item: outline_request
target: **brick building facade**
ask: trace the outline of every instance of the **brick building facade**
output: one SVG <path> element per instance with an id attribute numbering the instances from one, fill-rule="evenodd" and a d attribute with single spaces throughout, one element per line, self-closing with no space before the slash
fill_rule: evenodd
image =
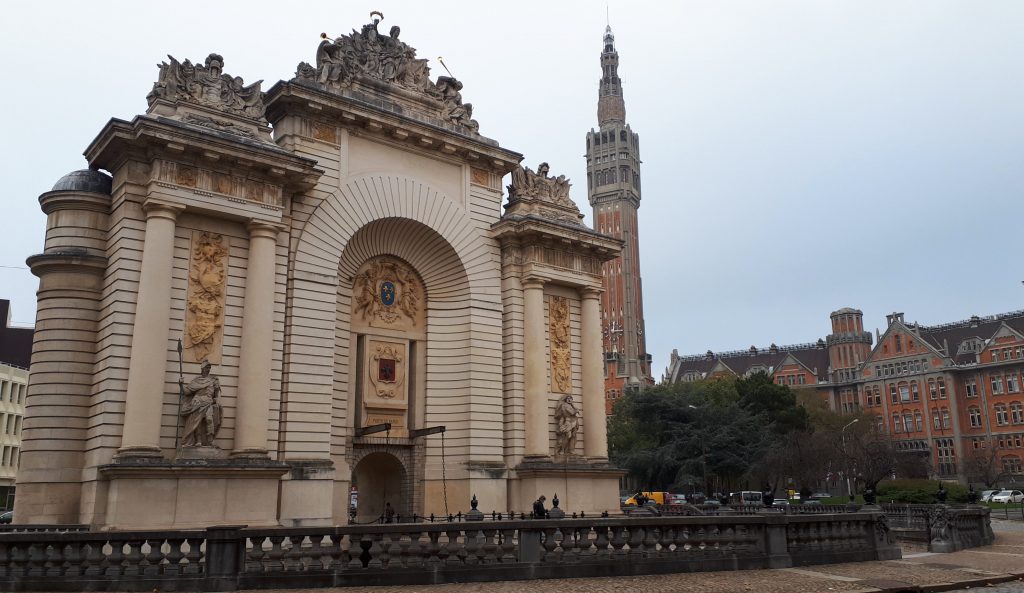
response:
<path id="1" fill-rule="evenodd" d="M 673 351 L 665 379 L 669 382 L 691 381 L 722 376 L 745 376 L 763 370 L 780 384 L 815 389 L 835 411 L 850 413 L 860 411 L 874 415 L 880 428 L 893 438 L 899 450 L 927 459 L 932 477 L 978 482 L 997 476 L 1003 481 L 1023 479 L 1024 431 L 1024 310 L 932 326 L 906 322 L 903 313 L 888 314 L 886 329 L 874 337 L 863 329 L 863 316 L 860 310 L 845 308 L 831 314 L 832 333 L 813 344 L 777 347 L 683 357 Z"/>
<path id="2" fill-rule="evenodd" d="M 618 56 L 610 25 L 606 29 L 601 57 L 602 77 L 599 86 L 598 118 L 600 127 L 587 133 L 586 146 L 588 199 L 593 209 L 594 230 L 624 241 L 624 248 L 620 256 L 603 265 L 602 323 L 605 366 L 605 392 L 606 412 L 610 414 L 614 403 L 627 389 L 639 389 L 654 382 L 651 376 L 651 357 L 646 350 L 640 268 L 637 213 L 641 198 L 639 137 L 626 122 L 621 80 L 618 76 Z"/>

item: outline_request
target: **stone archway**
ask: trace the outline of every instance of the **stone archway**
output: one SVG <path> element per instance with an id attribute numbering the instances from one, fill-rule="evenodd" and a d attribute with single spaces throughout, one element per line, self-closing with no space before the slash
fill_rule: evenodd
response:
<path id="1" fill-rule="evenodd" d="M 353 468 L 352 481 L 358 492 L 357 514 L 356 521 L 360 523 L 370 522 L 384 515 L 385 503 L 390 503 L 397 514 L 408 516 L 411 503 L 410 474 L 400 459 L 388 452 L 375 451 L 362 456 Z"/>

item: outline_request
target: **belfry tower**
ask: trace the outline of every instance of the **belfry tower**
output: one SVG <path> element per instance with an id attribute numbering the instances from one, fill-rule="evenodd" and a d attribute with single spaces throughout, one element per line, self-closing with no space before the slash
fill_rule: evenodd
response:
<path id="1" fill-rule="evenodd" d="M 621 80 L 617 72 L 619 61 L 612 31 L 609 25 L 605 32 L 601 59 L 602 75 L 599 88 L 598 114 L 599 128 L 587 134 L 586 145 L 588 196 L 593 212 L 595 231 L 621 239 L 625 244 L 621 256 L 604 264 L 604 292 L 602 297 L 603 342 L 605 363 L 605 389 L 606 411 L 610 413 L 615 401 L 629 389 L 639 389 L 653 383 L 650 372 L 651 358 L 646 352 L 638 238 L 638 212 L 641 196 L 639 138 L 626 122 Z"/>

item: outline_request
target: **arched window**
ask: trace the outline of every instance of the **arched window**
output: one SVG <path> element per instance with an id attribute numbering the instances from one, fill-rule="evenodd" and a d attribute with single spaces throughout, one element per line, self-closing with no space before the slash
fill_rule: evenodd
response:
<path id="1" fill-rule="evenodd" d="M 916 402 L 920 401 L 920 397 L 919 393 L 918 384 L 916 381 L 910 382 L 912 401 Z"/>
<path id="2" fill-rule="evenodd" d="M 910 412 L 906 412 L 903 416 L 904 426 L 906 432 L 909 433 L 914 431 L 914 427 L 913 418 L 912 414 Z"/>
<path id="3" fill-rule="evenodd" d="M 898 413 L 894 413 L 892 417 L 893 423 L 893 429 L 894 433 L 899 433 L 902 431 L 900 415 Z"/>
<path id="4" fill-rule="evenodd" d="M 968 413 L 969 411 L 970 427 L 981 427 L 982 423 L 981 410 L 977 407 L 970 407 Z"/>
<path id="5" fill-rule="evenodd" d="M 901 402 L 906 403 L 910 401 L 910 391 L 909 386 L 907 382 L 900 382 L 898 385 L 899 396 Z"/>
<path id="6" fill-rule="evenodd" d="M 916 431 L 920 432 L 923 431 L 923 419 L 921 411 L 915 411 L 914 414 Z"/>
<path id="7" fill-rule="evenodd" d="M 928 379 L 928 387 L 930 399 L 934 400 L 938 398 L 938 393 L 934 379 Z"/>

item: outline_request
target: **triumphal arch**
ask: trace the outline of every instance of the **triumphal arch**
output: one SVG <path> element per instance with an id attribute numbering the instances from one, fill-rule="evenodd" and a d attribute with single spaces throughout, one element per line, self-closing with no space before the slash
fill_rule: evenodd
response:
<path id="1" fill-rule="evenodd" d="M 457 79 L 431 76 L 427 63 L 400 37 L 398 26 L 385 33 L 377 13 L 373 22 L 335 39 L 324 38 L 291 78 L 264 89 L 230 73 L 222 56 L 162 62 L 143 116 L 110 120 L 84 152 L 90 168 L 67 175 L 39 200 L 48 217 L 45 245 L 28 263 L 41 284 L 15 514 L 17 523 L 83 523 L 110 529 L 199 527 L 217 524 L 314 525 L 346 523 L 354 501 L 357 521 L 375 520 L 388 505 L 400 516 L 464 512 L 475 494 L 483 511 L 527 511 L 538 495 L 559 496 L 566 511 L 617 510 L 617 471 L 607 463 L 600 329 L 601 264 L 617 255 L 621 243 L 585 228 L 564 177 L 520 166 L 521 156 L 483 135 Z M 510 176 L 507 202 L 501 185 Z"/>

